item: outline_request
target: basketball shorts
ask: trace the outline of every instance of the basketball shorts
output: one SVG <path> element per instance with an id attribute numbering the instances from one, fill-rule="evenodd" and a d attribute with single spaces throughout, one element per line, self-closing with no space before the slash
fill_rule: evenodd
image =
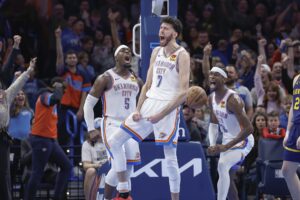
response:
<path id="1" fill-rule="evenodd" d="M 133 114 L 129 115 L 129 117 L 122 123 L 121 128 L 131 135 L 135 140 L 139 142 L 146 138 L 150 133 L 154 132 L 155 140 L 157 145 L 162 145 L 177 144 L 178 137 L 179 115 L 179 108 L 177 108 L 171 112 L 158 122 L 154 124 L 147 120 L 147 118 L 161 112 L 170 101 L 164 101 L 153 99 L 147 98 L 142 106 L 141 111 L 142 119 L 135 123 L 132 118 Z"/>
<path id="2" fill-rule="evenodd" d="M 243 141 L 239 143 L 227 151 L 220 154 L 220 157 L 225 155 L 230 157 L 230 152 L 240 152 L 242 156 L 241 155 L 241 159 L 236 162 L 235 165 L 232 166 L 234 170 L 237 165 L 241 165 L 243 162 L 245 158 L 250 152 L 252 149 L 254 145 L 254 138 L 252 134 L 251 134 Z M 230 141 L 224 141 L 221 143 L 226 144 Z"/>
<path id="3" fill-rule="evenodd" d="M 297 149 L 296 145 L 297 141 L 297 140 L 300 136 L 300 124 L 293 124 L 290 130 L 290 131 L 286 145 L 285 147 L 284 145 L 284 152 L 283 159 L 287 161 L 298 162 L 300 163 L 300 149 Z"/>
<path id="4" fill-rule="evenodd" d="M 114 131 L 118 130 L 122 122 L 123 121 L 116 120 L 108 117 L 104 117 L 104 118 L 102 126 L 102 130 L 101 132 L 103 141 L 106 147 L 108 157 L 111 161 L 111 153 L 108 147 L 108 145 L 107 141 Z M 123 146 L 123 151 L 124 149 L 127 161 L 127 164 L 136 165 L 140 164 L 141 162 L 140 152 L 139 147 L 139 143 L 133 139 L 131 138 L 128 140 L 127 140 Z"/>

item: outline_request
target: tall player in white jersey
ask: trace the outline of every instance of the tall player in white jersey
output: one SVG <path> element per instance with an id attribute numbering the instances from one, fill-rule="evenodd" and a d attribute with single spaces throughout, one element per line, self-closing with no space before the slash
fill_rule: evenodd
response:
<path id="1" fill-rule="evenodd" d="M 115 52 L 116 67 L 108 70 L 98 77 L 95 82 L 85 102 L 84 109 L 84 115 L 87 125 L 89 134 L 93 135 L 95 133 L 93 125 L 94 114 L 93 109 L 100 96 L 102 98 L 103 110 L 102 137 L 103 141 L 106 146 L 109 158 L 111 155 L 107 141 L 113 132 L 120 127 L 121 123 L 134 111 L 136 110 L 136 100 L 143 83 L 141 79 L 137 78 L 130 69 L 131 53 L 130 48 L 124 45 L 120 45 Z M 122 147 L 126 154 L 127 164 L 127 171 L 126 175 L 129 177 L 134 165 L 140 163 L 139 143 L 130 138 Z M 114 160 L 111 161 L 112 166 L 105 179 L 106 184 L 104 194 L 104 199 L 112 199 L 113 189 L 117 186 L 118 180 L 114 162 Z"/>
<path id="2" fill-rule="evenodd" d="M 213 67 L 210 72 L 209 77 L 210 88 L 212 92 L 209 99 L 209 102 L 212 109 L 211 116 L 211 121 L 209 127 L 209 136 L 210 146 L 208 149 L 208 154 L 215 154 L 220 153 L 218 168 L 219 178 L 217 186 L 218 191 L 217 200 L 226 200 L 230 184 L 229 170 L 235 165 L 243 161 L 243 160 L 251 150 L 254 144 L 253 132 L 253 128 L 249 119 L 248 118 L 244 109 L 244 105 L 238 94 L 232 90 L 228 89 L 225 85 L 225 83 L 227 76 L 226 72 L 222 69 L 218 67 Z M 216 142 L 219 130 L 223 133 L 222 144 L 216 144 Z"/>
<path id="3" fill-rule="evenodd" d="M 180 20 L 169 17 L 162 19 L 159 32 L 160 46 L 154 49 L 151 56 L 146 82 L 140 95 L 136 111 L 129 116 L 123 123 L 120 129 L 114 133 L 108 142 L 115 162 L 119 180 L 118 188 L 120 193 L 117 200 L 121 200 L 128 199 L 128 180 L 126 176 L 126 166 L 125 155 L 120 146 L 130 138 L 141 141 L 154 131 L 156 144 L 164 145 L 164 152 L 167 168 L 170 188 L 172 200 L 179 200 L 180 178 L 176 152 L 176 147 L 178 135 L 177 131 L 178 127 L 179 111 L 180 106 L 186 99 L 187 91 L 189 87 L 190 61 L 189 55 L 185 49 L 176 43 L 176 39 L 182 31 L 182 26 Z"/>

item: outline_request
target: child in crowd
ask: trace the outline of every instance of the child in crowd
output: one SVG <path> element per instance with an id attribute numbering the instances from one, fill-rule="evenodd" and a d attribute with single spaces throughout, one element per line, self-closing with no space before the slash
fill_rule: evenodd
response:
<path id="1" fill-rule="evenodd" d="M 280 139 L 285 137 L 285 129 L 279 127 L 280 123 L 279 117 L 279 113 L 275 111 L 271 111 L 273 112 L 268 113 L 268 126 L 267 128 L 263 128 L 262 135 L 265 139 L 266 138 Z"/>
<path id="2" fill-rule="evenodd" d="M 283 107 L 281 114 L 280 112 L 279 120 L 280 118 L 280 123 L 279 127 L 282 128 L 286 129 L 287 128 L 288 118 L 289 113 L 291 105 L 292 105 L 292 95 L 288 95 L 283 99 L 282 104 L 282 109 Z"/>

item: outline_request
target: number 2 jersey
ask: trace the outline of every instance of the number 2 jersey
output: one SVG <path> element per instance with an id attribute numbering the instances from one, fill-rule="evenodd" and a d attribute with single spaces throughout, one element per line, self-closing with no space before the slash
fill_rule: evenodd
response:
<path id="1" fill-rule="evenodd" d="M 300 106 L 300 76 L 299 76 L 293 87 L 293 116 L 292 120 L 293 124 L 295 124 L 300 125 L 300 108 L 299 110 Z"/>
<path id="2" fill-rule="evenodd" d="M 218 121 L 219 126 L 220 130 L 223 134 L 222 144 L 226 144 L 236 137 L 240 132 L 241 131 L 241 127 L 234 113 L 231 113 L 227 108 L 227 104 L 228 100 L 231 95 L 235 95 L 234 97 L 240 99 L 238 100 L 242 101 L 236 92 L 232 90 L 228 89 L 226 93 L 222 99 L 219 103 L 216 102 L 215 97 L 215 92 L 212 93 L 212 108 L 215 115 Z M 248 140 L 249 139 L 253 140 L 253 136 L 252 134 L 248 136 L 246 140 L 239 143 L 235 145 L 235 148 L 240 147 L 242 147 L 241 148 L 247 144 Z"/>
<path id="3" fill-rule="evenodd" d="M 297 141 L 300 136 L 300 77 L 299 75 L 293 87 L 293 105 L 292 103 L 293 108 L 292 126 L 291 126 L 287 141 L 285 146 L 283 147 L 287 150 L 291 152 L 298 153 L 298 155 L 288 153 L 284 153 L 284 160 L 299 162 L 299 157 L 300 149 L 297 148 Z"/>
<path id="4" fill-rule="evenodd" d="M 113 83 L 111 88 L 104 92 L 102 96 L 103 112 L 103 117 L 110 117 L 119 120 L 123 120 L 136 110 L 136 99 L 140 89 L 138 83 L 138 79 L 132 74 L 126 79 L 122 77 L 117 74 L 111 69 L 105 72 L 110 75 Z"/>
<path id="5" fill-rule="evenodd" d="M 151 87 L 149 90 L 146 94 L 147 97 L 159 100 L 164 100 L 168 101 L 172 100 L 177 96 L 179 89 L 179 75 L 177 67 L 178 63 L 178 57 L 180 53 L 181 52 L 186 50 L 182 47 L 178 48 L 175 52 L 170 55 L 171 56 L 166 57 L 164 53 L 164 49 L 163 47 L 158 50 L 158 52 L 156 58 L 153 65 L 153 75 Z"/>

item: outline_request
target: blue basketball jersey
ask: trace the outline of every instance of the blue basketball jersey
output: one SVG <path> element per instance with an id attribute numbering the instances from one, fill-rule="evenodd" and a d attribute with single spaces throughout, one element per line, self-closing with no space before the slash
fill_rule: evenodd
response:
<path id="1" fill-rule="evenodd" d="M 300 76 L 299 76 L 293 87 L 293 116 L 292 120 L 293 124 L 300 124 Z"/>

